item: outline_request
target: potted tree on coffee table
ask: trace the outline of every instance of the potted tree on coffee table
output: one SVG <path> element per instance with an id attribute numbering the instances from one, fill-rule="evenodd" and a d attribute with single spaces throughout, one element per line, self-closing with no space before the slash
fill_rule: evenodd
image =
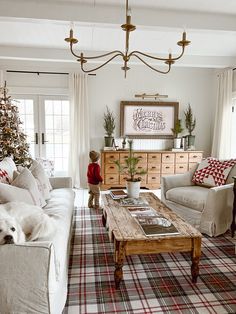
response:
<path id="1" fill-rule="evenodd" d="M 146 170 L 142 169 L 140 171 L 137 166 L 140 160 L 140 158 L 135 156 L 134 155 L 132 147 L 133 146 L 133 142 L 132 140 L 128 140 L 129 150 L 129 155 L 127 159 L 125 159 L 125 165 L 122 165 L 119 160 L 114 161 L 117 166 L 118 166 L 119 172 L 125 175 L 127 175 L 126 181 L 127 185 L 126 184 L 127 189 L 127 193 L 128 197 L 133 198 L 138 198 L 139 196 L 140 191 L 141 177 L 139 176 L 146 174 Z"/>

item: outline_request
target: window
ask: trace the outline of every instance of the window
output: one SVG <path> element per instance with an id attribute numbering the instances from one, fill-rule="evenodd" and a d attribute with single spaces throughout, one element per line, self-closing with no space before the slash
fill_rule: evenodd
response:
<path id="1" fill-rule="evenodd" d="M 17 105 L 19 109 L 20 117 L 23 123 L 22 127 L 27 136 L 28 142 L 30 145 L 30 151 L 33 158 L 40 157 L 55 161 L 54 162 L 55 166 L 55 175 L 66 175 L 68 172 L 68 161 L 70 138 L 69 113 L 69 100 L 62 96 L 37 96 L 23 95 L 19 96 L 15 95 L 13 98 L 17 101 Z"/>

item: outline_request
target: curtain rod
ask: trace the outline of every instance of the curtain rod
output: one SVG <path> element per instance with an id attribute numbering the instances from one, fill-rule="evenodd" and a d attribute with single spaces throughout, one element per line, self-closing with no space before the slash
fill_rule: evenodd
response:
<path id="1" fill-rule="evenodd" d="M 34 74 L 40 75 L 41 74 L 57 75 L 69 75 L 69 73 L 67 72 L 55 72 L 39 71 L 22 71 L 12 70 L 8 70 L 5 72 L 12 73 L 19 73 Z M 93 74 L 87 74 L 91 76 L 96 76 L 96 74 L 92 73 Z"/>

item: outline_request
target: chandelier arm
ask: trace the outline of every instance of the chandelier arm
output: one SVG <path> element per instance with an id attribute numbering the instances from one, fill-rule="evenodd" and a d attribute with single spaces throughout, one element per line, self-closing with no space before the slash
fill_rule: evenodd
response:
<path id="1" fill-rule="evenodd" d="M 139 51 L 132 51 L 128 56 L 129 58 L 134 55 L 141 55 L 148 58 L 161 61 L 165 61 L 169 60 L 169 58 L 165 58 L 157 57 L 150 55 L 147 54 Z M 180 55 L 178 57 L 172 58 L 170 59 L 174 61 L 179 59 L 183 56 L 184 52 L 184 47 L 182 47 L 182 51 Z"/>
<path id="2" fill-rule="evenodd" d="M 171 69 L 171 64 L 169 64 L 169 66 L 168 70 L 164 71 L 158 70 L 150 65 L 142 59 L 142 58 L 135 54 L 131 55 L 137 58 L 143 63 L 151 69 L 156 72 L 164 74 L 170 73 L 169 72 Z"/>
<path id="3" fill-rule="evenodd" d="M 118 56 L 122 56 L 123 58 L 123 53 L 119 53 L 121 52 L 117 53 L 117 54 L 113 56 L 101 65 L 95 68 L 90 70 L 86 70 L 83 68 L 83 64 L 85 63 L 82 62 L 82 58 L 81 61 L 81 70 L 85 73 L 90 73 L 95 71 L 101 68 L 107 64 L 111 61 Z"/>
<path id="4" fill-rule="evenodd" d="M 92 59 L 96 59 L 108 56 L 112 54 L 117 53 L 121 54 L 123 57 L 123 53 L 122 52 L 118 50 L 114 50 L 114 51 L 104 54 L 91 57 L 89 57 L 83 56 L 83 59 L 88 60 Z M 78 58 L 78 61 L 82 60 L 81 59 L 81 55 L 77 55 L 74 51 L 73 52 L 72 45 L 70 45 L 70 50 L 73 55 L 77 58 Z"/>

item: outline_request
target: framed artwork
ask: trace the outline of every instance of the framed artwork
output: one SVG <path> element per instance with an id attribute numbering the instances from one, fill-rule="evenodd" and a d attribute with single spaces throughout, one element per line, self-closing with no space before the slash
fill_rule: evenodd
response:
<path id="1" fill-rule="evenodd" d="M 174 126 L 178 118 L 179 102 L 155 102 L 133 101 L 122 101 L 120 105 L 120 129 L 121 137 L 127 136 L 130 138 L 158 138 L 162 139 L 173 138 L 173 134 L 171 130 Z"/>

